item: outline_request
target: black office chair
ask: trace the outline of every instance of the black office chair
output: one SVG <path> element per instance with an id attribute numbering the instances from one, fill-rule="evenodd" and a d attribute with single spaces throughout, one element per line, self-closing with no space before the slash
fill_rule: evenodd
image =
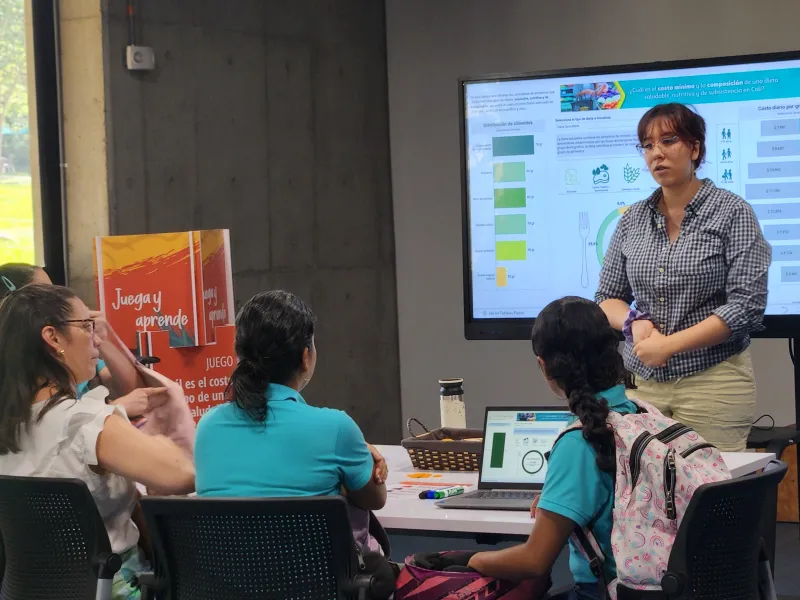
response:
<path id="1" fill-rule="evenodd" d="M 770 566 L 761 535 L 761 514 L 767 501 L 787 472 L 787 464 L 773 459 L 762 473 L 700 486 L 693 496 L 682 521 L 670 554 L 668 569 L 661 581 L 663 592 L 645 592 L 618 587 L 617 600 L 775 600 L 776 596 Z M 561 600 L 569 596 L 569 588 L 562 588 L 548 593 L 545 600 Z"/>
<path id="2" fill-rule="evenodd" d="M 140 578 L 144 600 L 154 596 L 160 600 L 252 600 L 256 598 L 306 600 L 329 600 L 351 598 L 387 598 L 394 590 L 394 577 L 372 577 L 360 569 L 349 521 L 346 501 L 339 497 L 280 499 L 231 499 L 163 498 L 147 497 L 142 500 L 142 507 L 153 544 L 156 565 L 154 573 Z"/>
<path id="3" fill-rule="evenodd" d="M 786 463 L 774 459 L 761 473 L 700 486 L 692 498 L 678 532 L 670 556 L 667 572 L 662 579 L 662 588 L 670 600 L 746 600 L 775 598 L 771 572 L 762 545 L 761 515 L 767 499 L 788 472 Z M 619 591 L 618 600 L 638 597 Z"/>
<path id="4" fill-rule="evenodd" d="M 777 459 L 781 459 L 785 450 L 790 446 L 797 444 L 800 439 L 800 432 L 794 424 L 789 426 L 765 428 L 753 427 L 747 439 L 747 449 L 762 449 L 767 453 L 773 453 Z M 772 498 L 768 500 L 763 516 L 763 520 L 765 531 L 765 546 L 774 572 L 775 552 L 776 541 L 774 525 L 777 521 L 777 502 L 778 490 L 775 489 Z M 798 479 L 796 488 L 800 493 L 800 479 Z"/>
<path id="5" fill-rule="evenodd" d="M 112 552 L 106 530 L 95 503 L 85 483 L 76 479 L 58 479 L 0 476 L 0 525 L 5 561 L 0 597 L 4 600 L 99 600 L 110 598 L 112 578 L 121 566 L 120 557 Z"/>

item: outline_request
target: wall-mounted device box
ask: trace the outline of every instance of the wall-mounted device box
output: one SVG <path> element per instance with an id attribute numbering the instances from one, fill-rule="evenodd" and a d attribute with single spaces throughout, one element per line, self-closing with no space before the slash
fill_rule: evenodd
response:
<path id="1" fill-rule="evenodd" d="M 130 45 L 126 47 L 126 67 L 130 70 L 151 70 L 155 69 L 155 54 L 152 47 Z"/>

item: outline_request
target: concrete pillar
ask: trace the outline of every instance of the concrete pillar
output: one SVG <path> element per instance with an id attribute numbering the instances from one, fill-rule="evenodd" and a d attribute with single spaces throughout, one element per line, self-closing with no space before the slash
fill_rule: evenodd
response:
<path id="1" fill-rule="evenodd" d="M 63 129 L 66 170 L 66 207 L 68 283 L 89 305 L 95 304 L 92 240 L 94 236 L 109 234 L 106 106 L 104 50 L 107 36 L 104 20 L 105 0 L 59 0 L 59 12 Z"/>

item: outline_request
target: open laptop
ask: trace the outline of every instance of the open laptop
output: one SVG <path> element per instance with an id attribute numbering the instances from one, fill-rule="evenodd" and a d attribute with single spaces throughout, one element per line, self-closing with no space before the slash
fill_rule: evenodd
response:
<path id="1" fill-rule="evenodd" d="M 437 506 L 450 509 L 514 510 L 529 511 L 533 499 L 542 489 L 547 470 L 546 454 L 550 451 L 559 434 L 566 428 L 572 417 L 571 413 L 563 407 L 490 407 L 486 409 L 482 457 L 477 490 L 438 501 Z"/>

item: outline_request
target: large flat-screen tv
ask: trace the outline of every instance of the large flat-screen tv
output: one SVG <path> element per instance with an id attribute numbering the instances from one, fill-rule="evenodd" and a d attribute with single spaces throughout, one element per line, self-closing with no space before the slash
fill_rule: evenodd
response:
<path id="1" fill-rule="evenodd" d="M 800 52 L 787 53 L 459 79 L 462 171 L 465 334 L 468 339 L 527 339 L 537 313 L 552 300 L 570 294 L 593 299 L 604 255 L 619 218 L 631 204 L 647 198 L 657 187 L 637 149 L 636 126 L 644 112 L 658 103 L 679 102 L 692 106 L 707 123 L 707 159 L 698 174 L 750 201 L 773 249 L 764 337 L 800 336 Z"/>

